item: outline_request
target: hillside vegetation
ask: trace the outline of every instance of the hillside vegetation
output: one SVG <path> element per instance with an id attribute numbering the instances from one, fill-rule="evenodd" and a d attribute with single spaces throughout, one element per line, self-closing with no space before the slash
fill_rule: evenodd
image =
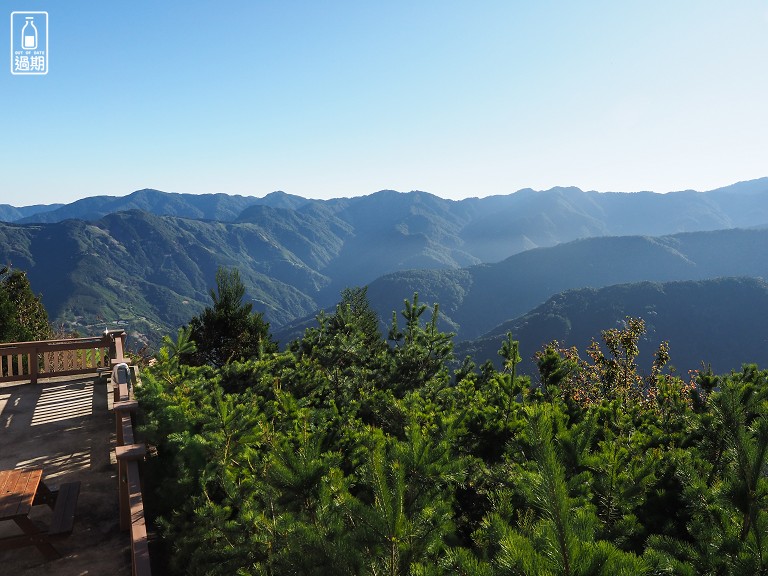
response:
<path id="1" fill-rule="evenodd" d="M 582 352 L 547 347 L 538 355 L 538 374 L 533 381 L 520 375 L 518 343 L 510 338 L 500 340 L 501 369 L 464 363 L 456 371 L 448 368 L 453 346 L 450 336 L 438 330 L 434 313 L 416 299 L 407 303 L 384 340 L 361 291 L 350 291 L 332 314 L 324 316 L 285 352 L 260 354 L 248 361 L 193 368 L 182 360 L 195 346 L 183 330 L 175 341 L 169 339 L 138 389 L 144 432 L 158 452 L 147 464 L 150 510 L 161 528 L 162 540 L 155 557 L 167 574 L 446 575 L 520 575 L 713 574 L 738 576 L 768 572 L 768 478 L 768 373 L 752 365 L 722 377 L 706 371 L 679 378 L 667 372 L 668 349 L 662 344 L 642 376 L 637 357 L 646 326 L 637 318 L 603 332 L 601 342 Z"/>

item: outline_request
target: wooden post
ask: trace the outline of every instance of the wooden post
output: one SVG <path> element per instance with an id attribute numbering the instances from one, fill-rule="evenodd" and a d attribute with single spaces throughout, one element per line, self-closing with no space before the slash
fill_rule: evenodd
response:
<path id="1" fill-rule="evenodd" d="M 30 378 L 32 384 L 36 384 L 38 376 L 38 354 L 36 346 L 28 356 L 28 364 L 30 371 Z"/>
<path id="2" fill-rule="evenodd" d="M 125 419 L 128 418 L 132 426 L 132 415 L 138 410 L 138 402 L 135 400 L 122 400 L 114 403 L 113 408 L 115 413 L 116 429 L 117 444 L 122 445 L 125 441 L 124 437 Z"/>
<path id="3" fill-rule="evenodd" d="M 125 330 L 119 329 L 121 330 L 110 330 L 106 332 L 107 335 L 110 339 L 110 355 L 113 360 L 119 360 L 119 362 L 124 362 L 124 347 L 126 336 Z"/>
<path id="4" fill-rule="evenodd" d="M 133 444 L 124 446 L 117 446 L 115 450 L 118 464 L 119 500 L 120 528 L 123 530 L 129 530 L 131 526 L 130 493 L 130 489 L 128 481 L 128 466 L 129 462 L 134 462 L 144 458 L 146 454 L 146 446 L 142 444 Z"/>

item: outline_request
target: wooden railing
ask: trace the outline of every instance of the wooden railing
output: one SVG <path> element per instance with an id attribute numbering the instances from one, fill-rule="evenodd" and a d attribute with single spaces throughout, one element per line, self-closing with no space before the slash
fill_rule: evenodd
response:
<path id="1" fill-rule="evenodd" d="M 107 331 L 100 337 L 80 338 L 0 344 L 0 383 L 29 381 L 34 384 L 40 378 L 46 378 L 90 373 L 110 368 L 110 359 L 114 353 L 114 331 Z"/>
<path id="2" fill-rule="evenodd" d="M 138 406 L 131 391 L 139 382 L 138 372 L 124 355 L 125 332 L 121 330 L 111 330 L 98 337 L 0 344 L 0 382 L 29 382 L 36 385 L 38 379 L 92 373 L 109 374 L 114 390 L 113 408 L 115 413 L 117 442 L 115 450 L 118 468 L 120 524 L 122 530 L 130 530 L 132 554 L 132 576 L 151 576 L 146 525 L 145 521 L 139 464 L 146 454 L 145 446 L 135 441 L 133 416 Z"/>
<path id="3" fill-rule="evenodd" d="M 118 464 L 120 519 L 120 527 L 124 530 L 130 530 L 132 553 L 132 576 L 151 576 L 147 534 L 143 503 L 140 472 L 138 463 L 146 457 L 146 445 L 136 442 L 134 431 L 134 415 L 139 405 L 133 397 L 133 390 L 139 383 L 138 370 L 128 365 L 130 361 L 123 356 L 123 345 L 125 334 L 114 334 L 115 353 L 111 361 L 113 368 L 111 381 L 114 389 L 114 400 L 113 407 L 115 414 L 117 443 L 116 448 L 116 457 Z"/>

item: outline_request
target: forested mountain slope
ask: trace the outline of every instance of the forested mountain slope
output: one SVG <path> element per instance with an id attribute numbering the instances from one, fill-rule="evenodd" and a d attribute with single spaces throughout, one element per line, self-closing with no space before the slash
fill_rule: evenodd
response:
<path id="1" fill-rule="evenodd" d="M 599 289 L 585 288 L 566 291 L 556 295 L 531 311 L 513 320 L 502 324 L 481 338 L 459 344 L 455 350 L 459 360 L 469 354 L 479 364 L 489 359 L 500 366 L 499 350 L 507 332 L 520 342 L 521 372 L 528 374 L 536 374 L 534 354 L 550 341 L 558 340 L 562 347 L 575 347 L 584 351 L 592 340 L 599 341 L 601 330 L 622 327 L 627 316 L 643 318 L 647 330 L 640 347 L 639 365 L 647 372 L 652 364 L 654 353 L 664 339 L 670 343 L 671 363 L 683 377 L 691 370 L 710 364 L 717 373 L 740 370 L 743 363 L 768 364 L 768 332 L 765 328 L 765 320 L 768 316 L 768 282 L 753 278 L 722 278 L 712 280 L 657 283 L 645 282 L 612 286 Z"/>
<path id="2" fill-rule="evenodd" d="M 501 322 L 519 316 L 561 290 L 646 280 L 660 281 L 765 275 L 766 232 L 758 227 L 768 222 L 768 177 L 708 192 L 612 194 L 557 188 L 543 192 L 524 190 L 505 196 L 449 201 L 424 192 L 399 193 L 388 190 L 361 197 L 314 201 L 278 192 L 259 198 L 241 196 L 173 194 L 144 189 L 125 197 L 92 197 L 55 209 L 45 207 L 5 210 L 4 214 L 61 221 L 0 224 L 0 262 L 28 271 L 35 292 L 40 292 L 54 322 L 80 329 L 120 319 L 151 341 L 183 324 L 205 304 L 218 266 L 240 269 L 253 303 L 275 330 L 334 304 L 345 287 L 371 285 L 369 295 L 384 320 L 401 307 L 403 299 L 418 291 L 425 302 L 440 302 L 445 325 L 463 339 L 479 337 Z M 739 226 L 756 229 L 668 236 L 654 239 L 650 235 Z M 611 238 L 629 232 L 646 236 Z"/>
<path id="3" fill-rule="evenodd" d="M 209 301 L 208 293 L 219 266 L 239 269 L 255 306 L 277 324 L 303 314 L 309 314 L 318 307 L 313 295 L 329 280 L 303 263 L 298 257 L 275 242 L 265 230 L 252 224 L 231 224 L 155 216 L 144 212 L 134 211 L 115 214 L 94 222 L 71 220 L 54 224 L 18 226 L 0 224 L 0 260 L 27 271 L 34 290 L 42 293 L 44 303 L 53 321 L 70 329 L 93 330 L 93 326 L 121 319 L 129 323 L 131 332 L 137 331 L 155 343 L 165 334 L 185 323 Z"/>
<path id="4" fill-rule="evenodd" d="M 588 287 L 597 288 L 617 284 L 647 281 L 661 282 L 708 279 L 727 276 L 768 277 L 768 230 L 755 229 L 689 233 L 654 238 L 637 236 L 584 239 L 552 247 L 530 250 L 513 256 L 499 263 L 479 265 L 460 270 L 406 271 L 385 276 L 370 284 L 368 294 L 373 306 L 383 318 L 389 317 L 392 310 L 401 310 L 403 297 L 418 293 L 422 302 L 439 303 L 443 325 L 456 333 L 459 340 L 477 338 L 502 322 L 522 315 L 554 295 L 569 289 Z"/>

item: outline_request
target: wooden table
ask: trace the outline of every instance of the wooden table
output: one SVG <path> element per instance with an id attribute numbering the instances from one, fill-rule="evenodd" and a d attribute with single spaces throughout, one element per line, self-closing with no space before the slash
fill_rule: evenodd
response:
<path id="1" fill-rule="evenodd" d="M 55 498 L 53 494 L 41 480 L 43 471 L 38 469 L 0 471 L 0 521 L 14 521 L 25 534 L 0 539 L 0 550 L 16 548 L 35 545 L 48 561 L 61 556 L 47 539 L 47 534 L 39 529 L 29 517 L 33 506 L 39 504 L 48 504 L 52 509 Z"/>

